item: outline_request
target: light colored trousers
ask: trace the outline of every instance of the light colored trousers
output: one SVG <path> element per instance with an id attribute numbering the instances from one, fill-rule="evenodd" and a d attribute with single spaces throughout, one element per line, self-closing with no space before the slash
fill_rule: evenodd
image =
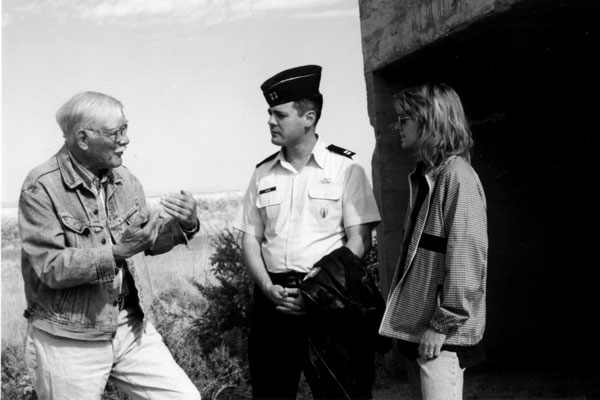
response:
<path id="1" fill-rule="evenodd" d="M 463 396 L 464 369 L 460 367 L 458 358 L 455 352 L 442 351 L 438 357 L 430 360 L 416 359 L 410 359 L 401 354 L 401 357 L 406 365 L 408 377 L 411 387 L 411 398 L 414 400 L 462 400 Z"/>
<path id="2" fill-rule="evenodd" d="M 120 312 L 118 328 L 114 339 L 107 341 L 84 341 L 54 336 L 38 329 L 29 324 L 26 337 L 25 352 L 26 364 L 39 400 L 100 400 L 108 379 L 134 400 L 200 400 L 199 392 L 183 370 L 177 365 L 161 337 L 152 324 L 148 322 L 145 333 L 142 320 L 124 310 Z"/>

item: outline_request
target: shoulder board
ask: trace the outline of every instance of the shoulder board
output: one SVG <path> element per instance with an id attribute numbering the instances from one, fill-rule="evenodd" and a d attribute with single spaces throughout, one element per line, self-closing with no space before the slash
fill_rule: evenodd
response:
<path id="1" fill-rule="evenodd" d="M 332 145 L 327 146 L 327 149 L 332 152 L 349 158 L 352 159 L 352 158 L 356 153 L 352 151 L 339 147 L 335 145 L 331 144 Z"/>
<path id="2" fill-rule="evenodd" d="M 256 168 L 260 167 L 263 164 L 274 159 L 279 153 L 279 151 L 278 151 L 273 154 L 269 156 L 256 165 Z"/>

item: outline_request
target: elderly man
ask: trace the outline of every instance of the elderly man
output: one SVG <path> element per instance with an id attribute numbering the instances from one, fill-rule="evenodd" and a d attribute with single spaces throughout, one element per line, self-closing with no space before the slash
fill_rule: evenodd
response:
<path id="1" fill-rule="evenodd" d="M 243 259 L 255 282 L 255 312 L 249 339 L 249 362 L 254 399 L 295 399 L 301 371 L 305 374 L 315 398 L 339 398 L 342 390 L 351 390 L 343 385 L 330 385 L 330 377 L 315 368 L 309 356 L 309 343 L 307 335 L 307 309 L 301 294 L 302 281 L 318 261 L 331 254 L 345 254 L 347 258 L 361 258 L 371 245 L 371 231 L 380 218 L 371 188 L 364 170 L 352 157 L 354 153 L 336 146 L 327 144 L 315 132 L 321 113 L 323 98 L 319 90 L 321 66 L 307 65 L 280 72 L 263 83 L 261 88 L 268 105 L 270 135 L 272 143 L 282 149 L 257 165 L 243 201 L 243 215 L 236 227 L 243 232 L 242 245 Z M 362 383 L 351 393 L 354 398 L 370 398 L 373 370 L 366 361 L 366 371 L 359 379 Z M 337 374 L 338 382 L 347 377 Z"/>
<path id="2" fill-rule="evenodd" d="M 22 267 L 27 305 L 25 316 L 29 321 L 26 342 L 26 361 L 38 398 L 63 400 L 100 399 L 108 379 L 134 399 L 200 399 L 199 392 L 184 372 L 176 363 L 157 332 L 147 318 L 152 295 L 144 254 L 160 254 L 188 241 L 199 229 L 195 199 L 186 191 L 162 199 L 162 212 L 149 212 L 141 184 L 122 164 L 122 156 L 128 143 L 127 122 L 121 102 L 102 93 L 84 92 L 71 97 L 58 111 L 56 117 L 65 138 L 65 145 L 48 161 L 32 170 L 25 179 L 19 201 L 19 223 L 22 242 Z"/>

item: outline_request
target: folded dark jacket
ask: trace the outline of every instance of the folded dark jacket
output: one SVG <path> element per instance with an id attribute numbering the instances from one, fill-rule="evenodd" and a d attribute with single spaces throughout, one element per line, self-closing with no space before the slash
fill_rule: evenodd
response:
<path id="1" fill-rule="evenodd" d="M 313 321 L 320 319 L 332 328 L 323 328 L 335 341 L 336 332 L 341 336 L 351 335 L 368 347 L 373 346 L 378 351 L 384 353 L 390 350 L 392 346 L 390 339 L 383 337 L 378 334 L 379 327 L 386 307 L 384 299 L 372 276 L 362 261 L 351 250 L 344 246 L 337 249 L 321 258 L 305 278 L 301 286 L 301 292 L 307 306 L 308 313 Z"/>
<path id="2" fill-rule="evenodd" d="M 362 262 L 348 247 L 342 247 L 335 250 L 318 261 L 302 283 L 301 290 L 305 301 L 310 312 L 345 314 L 349 317 L 375 319 L 380 321 L 385 309 L 385 302 L 371 275 Z"/>
<path id="3" fill-rule="evenodd" d="M 391 348 L 391 342 L 377 334 L 385 308 L 385 302 L 375 282 L 362 261 L 352 251 L 344 247 L 335 250 L 318 261 L 302 283 L 301 292 L 307 307 L 308 322 L 307 333 L 312 346 L 311 354 L 320 373 L 324 393 L 322 397 L 329 399 L 372 399 L 371 388 L 375 378 L 374 361 L 375 350 L 385 352 Z M 343 396 L 335 389 L 341 385 L 345 391 Z M 327 383 L 328 374 L 331 378 Z"/>

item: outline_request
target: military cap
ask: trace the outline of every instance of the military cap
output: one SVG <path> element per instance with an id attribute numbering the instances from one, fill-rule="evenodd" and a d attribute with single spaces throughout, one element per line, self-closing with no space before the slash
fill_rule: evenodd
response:
<path id="1" fill-rule="evenodd" d="M 320 94 L 319 89 L 322 68 L 317 65 L 306 65 L 285 70 L 268 79 L 261 85 L 261 89 L 266 100 L 270 107 L 305 98 Z"/>

